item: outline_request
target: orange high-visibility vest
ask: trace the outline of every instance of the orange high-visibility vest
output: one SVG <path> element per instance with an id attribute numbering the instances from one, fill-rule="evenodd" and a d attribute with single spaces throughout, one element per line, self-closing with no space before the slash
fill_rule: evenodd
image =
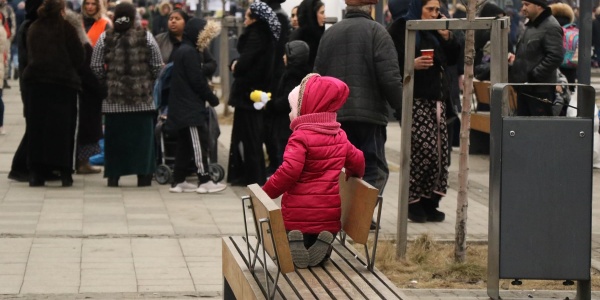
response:
<path id="1" fill-rule="evenodd" d="M 87 33 L 89 39 L 90 39 L 92 47 L 93 46 L 95 46 L 100 36 L 105 30 L 106 26 L 109 22 L 106 18 L 99 18 L 93 25 Z"/>

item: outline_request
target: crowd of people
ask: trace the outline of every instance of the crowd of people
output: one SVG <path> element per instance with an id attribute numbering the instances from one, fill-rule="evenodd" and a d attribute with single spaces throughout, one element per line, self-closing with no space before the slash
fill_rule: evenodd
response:
<path id="1" fill-rule="evenodd" d="M 156 126 L 159 108 L 163 109 L 164 127 L 177 140 L 170 192 L 214 193 L 224 190 L 228 185 L 213 180 L 209 172 L 210 138 L 210 107 L 221 103 L 208 83 L 218 67 L 209 46 L 221 30 L 217 21 L 192 16 L 184 2 L 134 3 L 126 1 L 85 0 L 81 3 L 62 0 L 26 0 L 13 7 L 0 0 L 0 77 L 19 78 L 27 129 L 15 154 L 9 177 L 36 187 L 57 179 L 66 187 L 73 184 L 72 173 L 91 174 L 102 172 L 101 168 L 89 164 L 90 157 L 104 151 L 104 175 L 108 187 L 117 187 L 122 176 L 136 175 L 138 187 L 150 186 L 157 166 Z M 443 0 L 388 0 L 387 27 L 373 20 L 373 6 L 380 0 L 347 0 L 344 19 L 326 28 L 326 0 L 305 0 L 291 10 L 291 17 L 282 9 L 283 0 L 253 1 L 244 12 L 244 29 L 236 43 L 237 54 L 228 66 L 233 78 L 229 98 L 221 100 L 234 108 L 226 181 L 234 187 L 257 183 L 273 198 L 283 195 L 282 210 L 290 241 L 303 241 L 293 248 L 295 264 L 302 267 L 319 263 L 326 257 L 328 244 L 339 230 L 339 199 L 337 181 L 343 166 L 349 176 L 359 176 L 383 193 L 389 173 L 385 152 L 387 122 L 401 117 L 406 21 L 466 17 L 466 8 L 460 4 L 450 8 Z M 450 154 L 459 119 L 464 50 L 464 31 L 434 30 L 417 32 L 414 63 L 414 94 L 408 218 L 416 223 L 445 221 L 445 214 L 437 208 L 447 189 Z M 520 8 L 513 7 L 513 0 L 506 0 L 503 8 L 490 1 L 479 6 L 479 17 L 511 17 L 508 49 L 509 81 L 515 83 L 557 83 L 562 75 L 571 83 L 577 79 L 577 44 L 564 38 L 577 35 L 578 11 L 566 3 L 549 3 L 544 0 L 523 0 Z M 554 115 L 562 113 L 540 99 L 556 100 L 561 85 L 517 88 L 518 115 Z M 490 30 L 476 32 L 474 66 L 476 80 L 490 80 Z M 600 46 L 600 7 L 593 24 L 594 66 L 598 65 Z M 156 79 L 169 69 L 168 86 L 158 102 L 153 92 Z M 0 134 L 6 134 L 3 125 L 4 108 L 0 89 Z M 197 184 L 185 181 L 191 173 L 197 174 Z M 320 213 L 303 213 L 317 207 Z M 421 55 L 421 50 L 427 50 L 434 55 Z M 104 137 L 104 150 L 98 144 Z"/>

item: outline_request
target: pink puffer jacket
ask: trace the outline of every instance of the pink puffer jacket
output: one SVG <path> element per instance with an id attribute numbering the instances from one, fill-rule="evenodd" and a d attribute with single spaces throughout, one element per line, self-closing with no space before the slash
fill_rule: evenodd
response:
<path id="1" fill-rule="evenodd" d="M 336 79 L 331 84 L 332 78 L 316 76 L 307 82 L 300 103 L 300 115 L 291 122 L 293 132 L 289 139 L 284 154 L 284 162 L 263 187 L 264 191 L 273 199 L 283 194 L 281 206 L 286 230 L 299 230 L 304 233 L 317 234 L 322 231 L 338 232 L 341 227 L 341 206 L 338 180 L 342 168 L 346 168 L 346 173 L 350 176 L 363 177 L 365 165 L 363 153 L 351 144 L 336 119 L 335 111 L 342 105 L 348 94 L 347 85 Z M 324 108 L 322 103 L 329 103 Z"/>

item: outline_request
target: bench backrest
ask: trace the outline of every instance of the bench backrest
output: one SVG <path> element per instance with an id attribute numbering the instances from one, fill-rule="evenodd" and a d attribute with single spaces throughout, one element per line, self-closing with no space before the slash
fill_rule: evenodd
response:
<path id="1" fill-rule="evenodd" d="M 486 104 L 490 105 L 490 82 L 488 81 L 473 81 L 473 90 L 476 97 L 478 103 Z"/>
<path id="2" fill-rule="evenodd" d="M 361 179 L 354 177 L 349 178 L 347 182 L 345 179 L 346 175 L 342 172 L 339 179 L 340 193 L 342 204 L 342 227 L 345 233 L 349 235 L 354 242 L 365 245 L 367 242 L 374 210 L 377 204 L 379 192 L 377 189 Z"/>
<path id="3" fill-rule="evenodd" d="M 476 97 L 477 102 L 490 105 L 491 101 L 491 82 L 487 81 L 473 81 L 473 91 Z M 513 111 L 515 111 L 517 106 L 517 95 L 515 89 L 511 86 L 509 86 L 509 108 Z"/>
<path id="4" fill-rule="evenodd" d="M 263 244 L 268 254 L 273 260 L 277 259 L 282 273 L 289 273 L 295 270 L 292 259 L 286 232 L 280 207 L 266 194 L 258 184 L 247 185 L 251 198 L 253 215 L 255 223 L 264 218 L 268 218 L 270 225 L 270 233 L 267 226 L 258 227 L 262 232 L 261 236 L 264 237 Z M 270 239 L 272 235 L 273 240 Z M 275 253 L 276 249 L 277 255 Z"/>

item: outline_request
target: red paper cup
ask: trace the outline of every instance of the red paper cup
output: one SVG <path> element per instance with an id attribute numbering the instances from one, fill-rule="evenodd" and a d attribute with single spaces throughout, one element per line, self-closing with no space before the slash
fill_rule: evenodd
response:
<path id="1" fill-rule="evenodd" d="M 427 56 L 433 58 L 434 56 L 434 49 L 425 49 L 421 50 L 421 55 L 423 56 Z"/>

